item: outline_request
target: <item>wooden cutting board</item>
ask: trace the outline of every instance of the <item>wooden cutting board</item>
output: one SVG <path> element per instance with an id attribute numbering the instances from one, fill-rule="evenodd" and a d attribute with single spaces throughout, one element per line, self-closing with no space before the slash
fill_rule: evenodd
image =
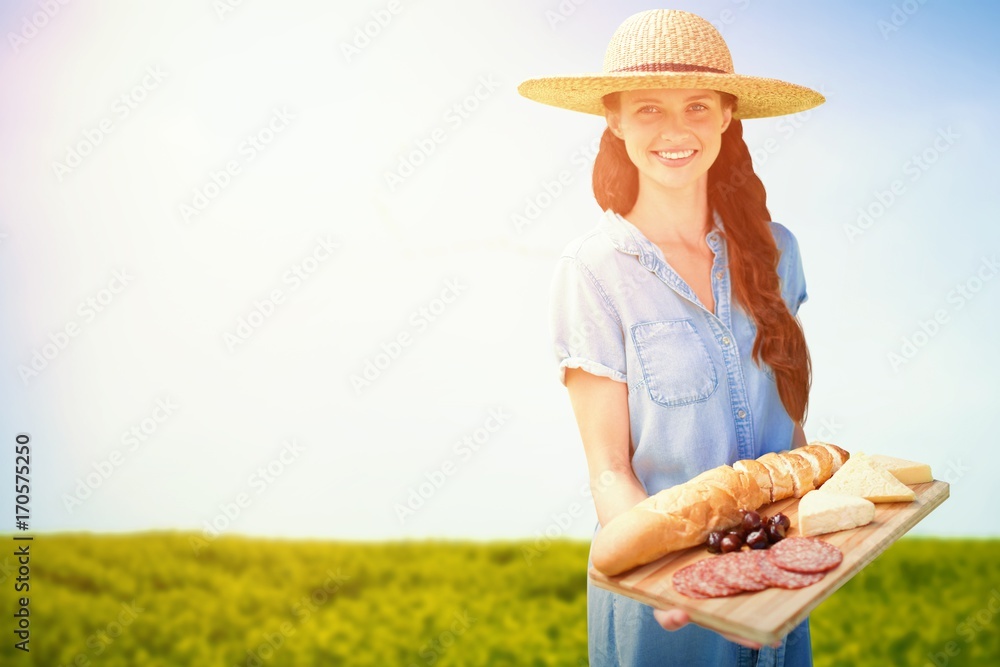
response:
<path id="1" fill-rule="evenodd" d="M 868 526 L 822 535 L 817 538 L 838 546 L 844 554 L 843 562 L 816 584 L 797 590 L 771 588 L 757 592 L 746 592 L 733 596 L 701 600 L 689 598 L 675 591 L 671 577 L 675 571 L 700 559 L 713 557 L 703 545 L 670 554 L 657 561 L 613 577 L 607 577 L 591 567 L 588 575 L 595 585 L 628 596 L 655 607 L 675 606 L 686 610 L 692 621 L 707 628 L 736 635 L 768 645 L 776 643 L 805 619 L 812 610 L 944 501 L 949 495 L 949 484 L 937 480 L 912 486 L 917 500 L 907 503 L 877 503 L 874 520 Z M 762 507 L 760 513 L 768 517 L 780 511 L 790 518 L 792 527 L 787 536 L 796 536 L 798 499 L 791 498 Z"/>

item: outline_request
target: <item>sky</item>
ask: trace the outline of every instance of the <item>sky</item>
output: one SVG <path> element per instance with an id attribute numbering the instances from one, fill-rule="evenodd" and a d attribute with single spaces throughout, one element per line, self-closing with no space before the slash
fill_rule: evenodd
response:
<path id="1" fill-rule="evenodd" d="M 561 248 L 596 225 L 599 213 L 588 183 L 602 120 L 521 99 L 515 86 L 528 77 L 599 71 L 610 35 L 629 14 L 658 6 L 642 2 L 480 2 L 437 0 L 349 3 L 185 0 L 166 4 L 7 1 L 0 10 L 0 89 L 0 355 L 4 479 L 10 479 L 17 433 L 30 435 L 33 531 L 185 529 L 219 534 L 350 539 L 589 537 L 595 524 L 582 446 L 548 338 L 548 283 Z M 997 454 L 1000 299 L 996 134 L 988 125 L 1000 99 L 1000 56 L 992 42 L 1000 9 L 974 2 L 765 2 L 718 0 L 672 4 L 715 22 L 730 46 L 737 72 L 793 81 L 823 92 L 826 104 L 797 116 L 746 121 L 745 133 L 773 215 L 799 238 L 810 298 L 799 313 L 811 349 L 814 376 L 806 434 L 847 448 L 925 461 L 951 486 L 951 498 L 912 532 L 943 535 L 1000 535 L 991 488 Z M 0 503 L 14 504 L 13 485 L 3 484 Z"/>

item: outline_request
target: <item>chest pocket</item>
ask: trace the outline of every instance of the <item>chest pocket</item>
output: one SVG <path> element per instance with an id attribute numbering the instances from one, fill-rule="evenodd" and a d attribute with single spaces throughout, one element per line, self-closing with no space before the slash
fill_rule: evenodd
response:
<path id="1" fill-rule="evenodd" d="M 634 324 L 631 328 L 631 334 L 642 370 L 643 378 L 650 397 L 655 403 L 665 406 L 679 406 L 705 400 L 716 390 L 718 383 L 715 367 L 702 340 L 690 319 L 678 319 Z"/>

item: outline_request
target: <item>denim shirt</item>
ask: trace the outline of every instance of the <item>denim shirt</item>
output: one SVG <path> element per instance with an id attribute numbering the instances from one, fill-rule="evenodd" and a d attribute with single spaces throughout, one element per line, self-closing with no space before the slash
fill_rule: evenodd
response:
<path id="1" fill-rule="evenodd" d="M 770 367 L 758 367 L 750 357 L 757 328 L 731 296 L 731 284 L 721 218 L 716 214 L 714 227 L 705 238 L 714 255 L 711 280 L 716 312 L 710 312 L 666 261 L 661 250 L 622 216 L 607 210 L 596 229 L 569 244 L 558 261 L 551 289 L 551 321 L 561 382 L 565 383 L 565 368 L 577 368 L 627 384 L 633 470 L 649 495 L 683 482 L 707 469 L 791 447 L 794 424 L 782 405 Z M 797 242 L 789 230 L 772 221 L 771 229 L 781 255 L 778 270 L 783 298 L 793 316 L 808 297 Z"/>
<path id="2" fill-rule="evenodd" d="M 750 355 L 757 329 L 739 305 L 733 302 L 722 220 L 717 213 L 706 241 L 714 256 L 710 278 L 716 311 L 710 312 L 664 258 L 662 251 L 622 216 L 607 210 L 595 229 L 569 244 L 558 261 L 551 287 L 551 322 L 560 380 L 565 384 L 565 369 L 577 368 L 627 384 L 633 471 L 649 495 L 683 482 L 708 469 L 792 447 L 794 424 L 781 403 L 770 367 L 758 367 Z M 753 651 L 730 642 L 715 633 L 693 624 L 671 633 L 659 628 L 648 605 L 588 584 L 588 636 L 590 663 L 593 667 L 664 665 L 811 666 L 808 619 L 790 633 L 780 647 Z M 808 297 L 797 241 L 786 227 L 773 222 L 769 224 L 781 256 L 777 269 L 784 301 L 793 315 Z"/>

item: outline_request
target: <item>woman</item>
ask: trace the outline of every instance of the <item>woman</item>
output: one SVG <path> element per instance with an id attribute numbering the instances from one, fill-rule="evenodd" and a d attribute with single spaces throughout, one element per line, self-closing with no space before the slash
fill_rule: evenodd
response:
<path id="1" fill-rule="evenodd" d="M 530 99 L 574 110 L 605 115 L 607 123 L 593 175 L 594 194 L 604 213 L 595 229 L 569 244 L 558 263 L 552 287 L 553 328 L 561 378 L 568 390 L 585 449 L 600 526 L 647 497 L 713 467 L 806 443 L 802 429 L 811 378 L 805 338 L 795 316 L 807 293 L 796 239 L 785 227 L 770 221 L 763 186 L 753 170 L 739 119 L 799 112 L 824 102 L 816 91 L 780 81 L 735 75 L 725 41 L 707 21 L 683 11 L 653 10 L 629 17 L 612 37 L 601 75 L 536 78 L 522 83 L 518 90 Z M 587 590 L 590 665 L 811 665 L 808 620 L 776 647 L 764 647 L 692 625 L 681 610 L 658 610 L 591 585 Z"/>

